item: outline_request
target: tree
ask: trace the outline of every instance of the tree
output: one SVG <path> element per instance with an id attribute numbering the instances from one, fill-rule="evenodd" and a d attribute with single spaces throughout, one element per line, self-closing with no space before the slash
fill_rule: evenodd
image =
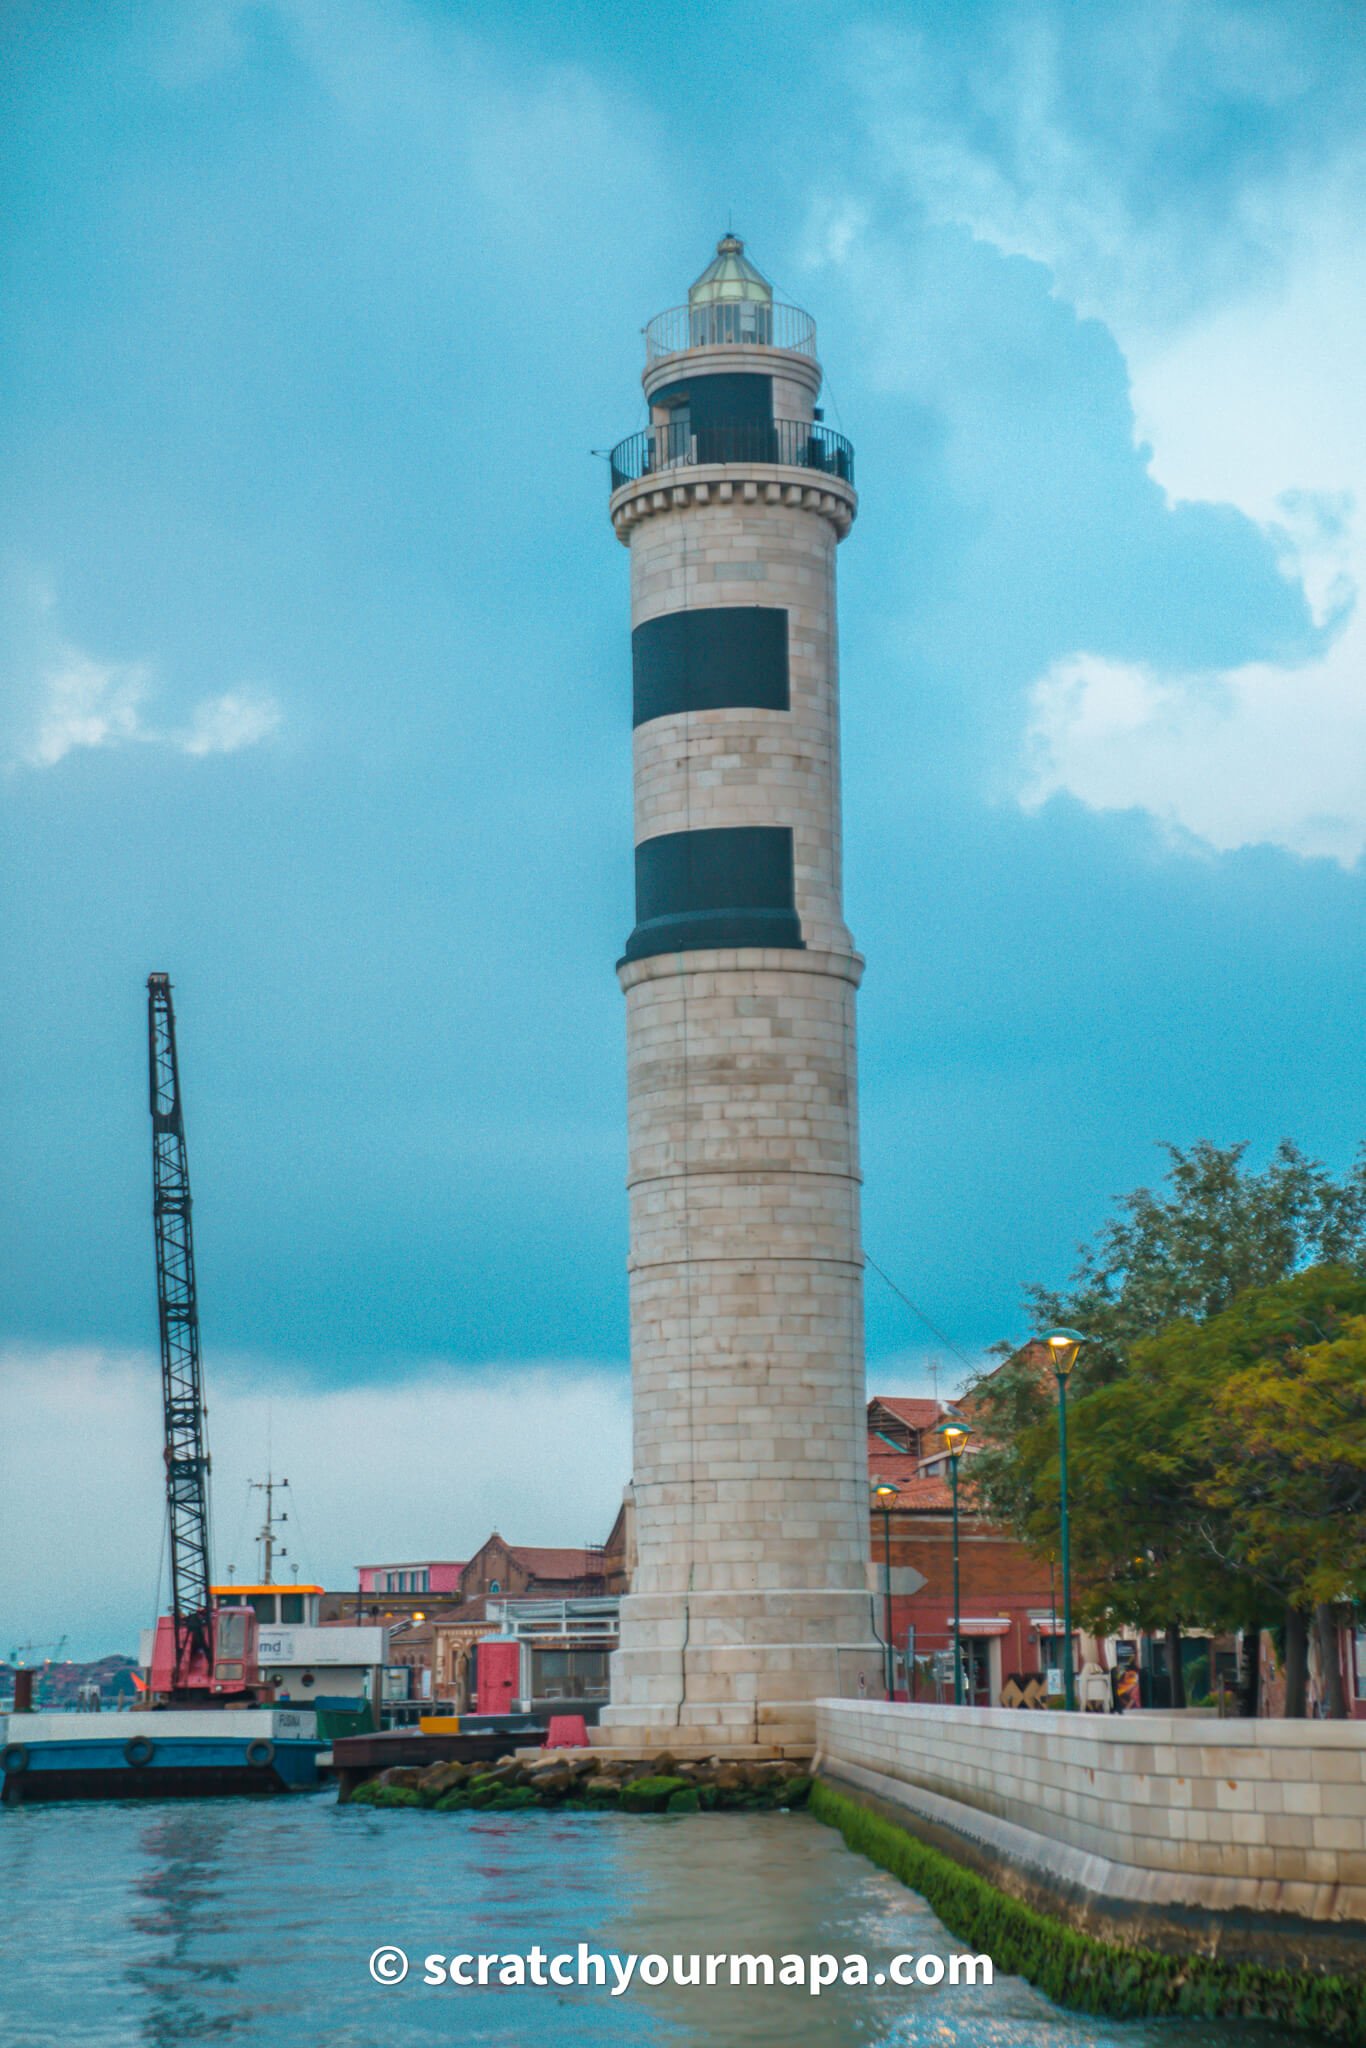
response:
<path id="1" fill-rule="evenodd" d="M 1246 1289 L 1274 1284 L 1313 1264 L 1333 1264 L 1366 1275 L 1366 1146 L 1352 1171 L 1338 1182 L 1286 1138 L 1260 1173 L 1245 1166 L 1246 1144 L 1220 1147 L 1203 1140 L 1186 1150 L 1169 1144 L 1165 1191 L 1140 1188 L 1122 1197 L 1094 1243 L 1084 1247 L 1068 1288 L 1029 1287 L 1024 1298 L 1034 1330 L 1065 1324 L 1087 1332 L 1083 1385 L 1091 1390 L 1123 1376 L 1136 1345 L 1177 1321 L 1201 1323 L 1218 1314 Z M 1052 1412 L 1055 1392 L 1041 1354 L 1025 1346 L 970 1391 L 976 1422 L 988 1447 L 973 1462 L 978 1495 L 996 1519 L 1024 1534 L 1035 1507 L 1034 1463 L 1017 1455 L 1022 1435 Z"/>
<path id="2" fill-rule="evenodd" d="M 1205 1323 L 1182 1320 L 1134 1346 L 1126 1371 L 1098 1389 L 1075 1385 L 1069 1397 L 1069 1504 L 1078 1613 L 1097 1630 L 1123 1623 L 1147 1631 L 1169 1630 L 1175 1672 L 1182 1626 L 1221 1632 L 1283 1623 L 1291 1669 L 1302 1659 L 1314 1610 L 1366 1593 L 1366 1281 L 1344 1268 L 1317 1267 L 1268 1287 L 1250 1289 Z M 1045 1413 L 1018 1435 L 1011 1454 L 1031 1472 L 1029 1504 L 1020 1528 L 1025 1540 L 1046 1552 L 1055 1548 L 1060 1513 L 1056 1416 Z M 1320 1614 L 1321 1642 L 1337 1639 Z"/>
<path id="3" fill-rule="evenodd" d="M 1202 1488 L 1204 1502 L 1226 1520 L 1243 1569 L 1286 1588 L 1298 1664 L 1301 1634 L 1307 1635 L 1306 1617 L 1312 1611 L 1330 1713 L 1342 1718 L 1347 1712 L 1337 1655 L 1337 1605 L 1366 1598 L 1366 1314 L 1348 1315 L 1338 1324 L 1330 1314 L 1317 1342 L 1274 1350 L 1224 1383 L 1205 1428 L 1212 1469 Z"/>
<path id="4" fill-rule="evenodd" d="M 1246 1143 L 1220 1147 L 1202 1140 L 1187 1150 L 1168 1144 L 1167 1193 L 1140 1188 L 1122 1198 L 1094 1244 L 1082 1247 L 1078 1266 L 1066 1290 L 1031 1287 L 1025 1294 L 1036 1330 L 1063 1323 L 1088 1332 L 1088 1376 L 1093 1384 L 1121 1370 L 1134 1344 L 1179 1319 L 1203 1323 L 1248 1289 L 1268 1286 L 1314 1264 L 1341 1265 L 1366 1274 L 1366 1147 L 1341 1183 L 1284 1138 L 1260 1174 L 1245 1167 Z"/>

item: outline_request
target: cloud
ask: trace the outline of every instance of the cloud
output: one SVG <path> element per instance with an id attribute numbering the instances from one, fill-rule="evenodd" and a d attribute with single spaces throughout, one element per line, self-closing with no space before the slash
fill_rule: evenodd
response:
<path id="1" fill-rule="evenodd" d="M 1267 840 L 1304 857 L 1327 857 L 1351 868 L 1366 847 L 1366 807 L 1360 765 L 1366 758 L 1366 694 L 1360 685 L 1360 635 L 1349 657 L 1297 670 L 1252 663 L 1233 671 L 1175 675 L 1082 653 L 1054 664 L 1033 687 L 1021 802 L 1032 810 L 1059 793 L 1070 793 L 1098 811 L 1145 809 L 1169 829 L 1177 845 L 1189 834 L 1221 852 Z"/>
<path id="2" fill-rule="evenodd" d="M 58 662 L 42 679 L 44 702 L 34 732 L 21 757 L 31 766 L 51 767 L 75 749 L 114 746 L 140 736 L 141 706 L 150 685 L 150 670 L 142 663 L 101 662 L 75 648 L 66 648 Z"/>
<path id="3" fill-rule="evenodd" d="M 281 712 L 274 700 L 267 695 L 230 691 L 218 697 L 204 700 L 196 706 L 188 730 L 172 737 L 172 743 L 187 755 L 194 756 L 233 752 L 258 743 L 274 734 L 281 724 Z"/>
<path id="4" fill-rule="evenodd" d="M 625 1373 L 587 1360 L 480 1368 L 433 1360 L 399 1381 L 340 1388 L 322 1387 L 288 1365 L 218 1364 L 209 1380 L 215 1572 L 254 1576 L 261 1500 L 247 1486 L 270 1469 L 291 1481 L 285 1542 L 302 1579 L 349 1588 L 360 1562 L 467 1556 L 495 1526 L 512 1541 L 574 1546 L 606 1537 L 630 1470 L 629 1388 Z M 0 1616 L 0 1655 L 13 1643 L 71 1635 L 73 1656 L 134 1647 L 157 1599 L 164 1513 L 159 1378 L 154 1358 L 93 1348 L 9 1348 L 0 1355 L 8 1418 L 0 1460 L 0 1543 L 7 1563 Z"/>
<path id="5" fill-rule="evenodd" d="M 1019 798 L 1027 808 L 1067 791 L 1094 809 L 1141 808 L 1173 828 L 1177 839 L 1223 849 L 1262 843 L 1352 866 L 1366 847 L 1366 777 L 1350 772 L 1366 751 L 1366 625 L 1355 606 L 1366 572 L 1366 393 L 1359 367 L 1366 350 L 1366 160 L 1327 39 L 1318 49 L 1261 10 L 1177 7 L 1117 11 L 1077 32 L 1042 7 L 1007 14 L 993 29 L 991 62 L 974 49 L 964 63 L 909 38 L 878 36 L 858 71 L 877 172 L 939 224 L 956 226 L 1001 253 L 1047 266 L 1055 295 L 1110 329 L 1128 367 L 1136 443 L 1169 504 L 1233 505 L 1264 531 L 1323 632 L 1312 656 L 1229 668 L 1115 660 L 1113 650 L 1070 649 L 1029 688 Z M 826 200 L 814 236 L 831 260 L 842 260 L 863 230 L 856 201 Z"/>
<path id="6" fill-rule="evenodd" d="M 78 749 L 103 749 L 135 743 L 164 747 L 192 758 L 236 752 L 271 737 L 283 722 L 280 707 L 268 693 L 241 689 L 198 701 L 184 727 L 149 725 L 144 710 L 153 689 L 154 671 L 149 663 L 102 660 L 79 648 L 63 643 L 40 675 L 38 712 L 17 750 L 16 761 L 32 768 L 51 768 Z"/>

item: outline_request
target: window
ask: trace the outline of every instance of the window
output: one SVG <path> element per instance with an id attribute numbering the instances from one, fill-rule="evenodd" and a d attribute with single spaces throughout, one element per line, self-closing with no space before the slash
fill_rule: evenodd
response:
<path id="1" fill-rule="evenodd" d="M 246 1597 L 241 1603 L 253 1609 L 260 1621 L 270 1624 L 276 1621 L 275 1605 L 276 1595 L 257 1594 Z"/>
<path id="2" fill-rule="evenodd" d="M 547 1649 L 532 1652 L 532 1696 L 541 1699 L 605 1699 L 608 1693 L 608 1651 L 604 1649 Z"/>
<path id="3" fill-rule="evenodd" d="M 499 1580 L 491 1579 L 488 1586 L 488 1591 L 492 1596 L 501 1593 L 501 1586 Z"/>
<path id="4" fill-rule="evenodd" d="M 279 1618 L 282 1623 L 302 1623 L 304 1619 L 304 1596 L 300 1593 L 287 1593 L 279 1596 Z"/>

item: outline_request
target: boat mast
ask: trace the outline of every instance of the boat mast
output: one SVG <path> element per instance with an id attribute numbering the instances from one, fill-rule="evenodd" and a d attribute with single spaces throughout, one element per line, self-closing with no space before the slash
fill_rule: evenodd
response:
<path id="1" fill-rule="evenodd" d="M 277 1543 L 274 1532 L 276 1524 L 284 1524 L 288 1519 L 287 1511 L 276 1513 L 273 1508 L 274 1491 L 289 1489 L 289 1479 L 274 1480 L 270 1471 L 264 1482 L 249 1480 L 250 1487 L 265 1493 L 265 1517 L 257 1539 L 261 1547 L 259 1569 L 261 1584 L 274 1584 L 273 1573 L 276 1554 L 282 1559 L 289 1556 L 285 1546 Z"/>

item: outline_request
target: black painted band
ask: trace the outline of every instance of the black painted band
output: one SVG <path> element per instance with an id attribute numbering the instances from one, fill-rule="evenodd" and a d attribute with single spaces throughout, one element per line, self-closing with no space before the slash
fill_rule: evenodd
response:
<path id="1" fill-rule="evenodd" d="M 658 835 L 636 846 L 637 922 L 623 957 L 633 960 L 664 953 L 723 947 L 805 947 L 795 906 L 793 836 L 788 826 L 710 828 Z"/>
<path id="2" fill-rule="evenodd" d="M 750 606 L 699 607 L 661 615 L 636 627 L 632 633 L 633 723 L 638 726 L 660 716 L 717 708 L 750 707 L 785 711 L 790 707 L 788 613 L 782 608 Z"/>

